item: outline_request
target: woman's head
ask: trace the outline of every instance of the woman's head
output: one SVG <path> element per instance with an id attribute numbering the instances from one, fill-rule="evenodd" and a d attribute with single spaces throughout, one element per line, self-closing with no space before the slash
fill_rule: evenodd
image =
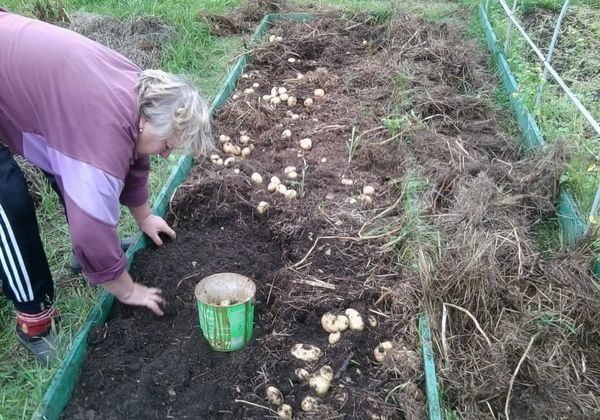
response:
<path id="1" fill-rule="evenodd" d="M 160 70 L 146 70 L 140 73 L 136 87 L 138 91 L 138 109 L 140 117 L 140 131 L 137 147 L 138 154 L 159 154 L 166 158 L 172 149 L 189 146 L 192 152 L 198 155 L 205 154 L 214 148 L 211 132 L 209 113 L 207 105 L 194 86 L 184 77 L 170 74 Z"/>

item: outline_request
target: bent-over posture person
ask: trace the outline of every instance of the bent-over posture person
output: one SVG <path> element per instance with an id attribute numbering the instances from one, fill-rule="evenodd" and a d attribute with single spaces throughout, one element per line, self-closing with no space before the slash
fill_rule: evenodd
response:
<path id="1" fill-rule="evenodd" d="M 207 106 L 198 92 L 186 79 L 157 70 L 142 70 L 118 53 L 71 31 L 0 10 L 0 274 L 4 292 L 16 308 L 16 331 L 18 340 L 45 366 L 56 357 L 54 320 L 59 312 L 53 307 L 54 285 L 40 238 L 34 207 L 23 175 L 10 153 L 19 153 L 52 178 L 65 209 L 74 253 L 87 280 L 105 288 L 123 303 L 147 307 L 159 316 L 163 314 L 161 306 L 164 302 L 160 290 L 135 283 L 126 269 L 126 258 L 120 246 L 117 229 L 121 203 L 128 207 L 140 228 L 158 245 L 162 244 L 159 232 L 175 238 L 175 233 L 162 218 L 152 214 L 148 202 L 149 155 L 159 155 L 167 159 L 173 149 L 185 146 L 200 154 L 213 147 Z"/>

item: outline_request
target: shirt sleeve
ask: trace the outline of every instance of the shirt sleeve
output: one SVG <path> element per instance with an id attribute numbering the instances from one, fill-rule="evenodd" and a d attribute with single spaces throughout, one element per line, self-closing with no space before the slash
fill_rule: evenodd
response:
<path id="1" fill-rule="evenodd" d="M 119 244 L 119 239 L 116 226 L 105 223 L 83 210 L 66 193 L 65 200 L 74 254 L 82 266 L 82 273 L 91 284 L 99 284 L 116 279 L 126 269 L 127 260 Z"/>
<path id="2" fill-rule="evenodd" d="M 120 197 L 120 203 L 129 207 L 136 207 L 146 203 L 148 200 L 149 195 L 148 188 L 148 179 L 150 167 L 150 163 L 148 155 L 137 159 L 132 164 L 124 182 L 124 187 Z"/>

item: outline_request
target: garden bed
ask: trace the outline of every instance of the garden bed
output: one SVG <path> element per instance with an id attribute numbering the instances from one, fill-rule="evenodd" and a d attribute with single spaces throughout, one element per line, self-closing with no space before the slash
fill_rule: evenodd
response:
<path id="1" fill-rule="evenodd" d="M 577 259 L 540 260 L 530 231 L 553 212 L 559 178 L 565 167 L 565 156 L 559 148 L 551 154 L 523 159 L 516 143 L 500 128 L 509 118 L 492 105 L 490 91 L 497 82 L 484 68 L 485 56 L 475 45 L 465 42 L 464 28 L 427 23 L 409 16 L 394 16 L 386 22 L 369 15 L 323 14 L 310 23 L 279 22 L 252 51 L 252 57 L 230 99 L 215 116 L 216 137 L 229 136 L 232 146 L 253 147 L 248 158 L 225 162 L 225 153 L 199 162 L 171 201 L 169 219 L 178 232 L 177 240 L 159 249 L 147 249 L 139 253 L 131 272 L 138 281 L 162 288 L 169 304 L 164 318 L 155 318 L 146 311 L 115 304 L 107 324 L 94 328 L 88 339 L 90 348 L 65 418 L 182 417 L 223 418 L 254 418 L 276 414 L 277 408 L 266 401 L 266 387 L 277 386 L 297 417 L 401 418 L 420 419 L 426 416 L 425 391 L 417 328 L 418 315 L 425 308 L 431 317 L 448 405 L 473 419 L 502 411 L 502 401 L 510 388 L 516 418 L 531 418 L 550 412 L 567 413 L 574 391 L 551 393 L 551 380 L 571 382 L 572 376 L 552 367 L 546 357 L 555 348 L 565 354 L 568 346 L 580 345 L 578 356 L 593 364 L 590 348 L 559 333 L 566 324 L 559 311 L 565 309 L 570 322 L 586 327 L 594 306 L 585 271 L 590 254 L 582 248 Z M 203 276 L 227 271 L 249 275 L 258 285 L 253 341 L 244 349 L 233 353 L 212 352 L 199 331 L 193 288 Z M 342 334 L 341 341 L 330 345 L 320 319 L 327 312 L 342 312 L 351 307 L 378 324 Z M 316 393 L 294 375 L 298 367 L 313 371 L 329 364 L 336 376 L 328 393 L 320 397 L 316 413 L 300 411 L 301 400 Z M 547 364 L 521 369 L 516 383 L 509 378 L 533 335 L 551 344 L 533 352 Z M 297 343 L 317 345 L 324 353 L 317 362 L 307 364 L 292 357 L 289 350 Z M 494 343 L 488 346 L 465 312 L 452 312 L 449 325 L 446 302 L 459 305 L 477 318 Z M 266 191 L 272 176 L 279 177 L 296 198 Z M 394 348 L 379 364 L 372 353 L 382 341 L 391 341 Z M 582 291 L 589 312 L 583 312 L 570 301 L 556 301 L 561 295 L 571 299 Z M 283 168 L 294 165 L 297 178 L 289 180 Z M 537 294 L 545 285 L 534 279 L 546 279 L 552 290 Z M 312 139 L 310 151 L 299 147 L 304 138 Z M 260 186 L 250 180 L 255 172 L 263 177 Z M 297 103 L 288 105 L 284 95 L 297 97 Z M 257 211 L 262 201 L 270 205 L 264 213 Z M 544 383 L 537 382 L 535 372 L 543 372 Z M 548 405 L 548 394 L 561 398 Z M 364 194 L 366 186 L 373 186 L 374 194 Z M 539 312 L 527 308 L 535 302 Z"/>

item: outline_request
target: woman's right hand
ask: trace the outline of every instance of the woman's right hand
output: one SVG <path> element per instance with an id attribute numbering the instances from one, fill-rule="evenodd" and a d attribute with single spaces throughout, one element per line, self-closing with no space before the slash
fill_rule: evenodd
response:
<path id="1" fill-rule="evenodd" d="M 159 316 L 165 315 L 161 307 L 165 305 L 166 301 L 162 296 L 161 290 L 157 288 L 151 288 L 138 283 L 135 283 L 127 271 L 125 271 L 114 280 L 102 284 L 102 286 L 117 298 L 121 302 L 125 304 L 137 306 L 143 306 L 148 308 L 154 313 Z"/>

